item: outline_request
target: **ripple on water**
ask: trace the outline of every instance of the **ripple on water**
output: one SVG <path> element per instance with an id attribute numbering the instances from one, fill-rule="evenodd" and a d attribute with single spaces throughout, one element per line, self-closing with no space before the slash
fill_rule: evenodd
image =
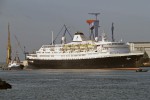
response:
<path id="1" fill-rule="evenodd" d="M 2 72 L 0 73 L 0 77 L 12 84 L 12 89 L 8 90 L 4 90 L 0 91 L 0 98 L 3 100 L 14 100 L 18 99 L 25 100 L 44 100 L 42 99 L 51 100 L 51 99 L 58 100 L 150 100 L 150 85 L 149 87 L 150 81 L 150 73 L 138 73 L 138 74 L 133 71 L 105 71 L 79 72 L 81 71 L 75 72 L 53 72 L 49 71 L 45 72 L 44 70 L 33 70 L 31 71 L 26 71 L 18 72 L 20 71 L 11 72 L 5 71 L 7 72 Z"/>

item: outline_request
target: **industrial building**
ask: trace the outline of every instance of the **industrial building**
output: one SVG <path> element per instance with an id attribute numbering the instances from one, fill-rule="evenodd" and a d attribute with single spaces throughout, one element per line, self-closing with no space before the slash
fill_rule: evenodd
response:
<path id="1" fill-rule="evenodd" d="M 150 42 L 129 42 L 131 52 L 143 52 L 144 54 L 144 58 L 143 56 L 144 60 L 144 64 L 145 66 L 149 66 L 150 64 Z"/>

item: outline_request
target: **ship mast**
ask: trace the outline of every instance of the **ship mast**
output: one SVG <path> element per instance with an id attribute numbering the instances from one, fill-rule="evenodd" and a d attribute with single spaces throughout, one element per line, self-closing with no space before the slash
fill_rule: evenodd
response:
<path id="1" fill-rule="evenodd" d="M 113 43 L 115 41 L 114 36 L 114 23 L 112 21 L 112 28 L 111 26 L 112 36 L 112 41 Z"/>
<path id="2" fill-rule="evenodd" d="M 98 32 L 99 24 L 99 20 L 97 20 L 97 16 L 101 13 L 89 13 L 87 14 L 94 15 L 95 15 L 96 18 L 94 22 L 95 34 L 95 41 L 98 41 Z"/>
<path id="3" fill-rule="evenodd" d="M 52 39 L 52 45 L 54 45 L 53 38 L 53 31 L 51 31 Z"/>
<path id="4" fill-rule="evenodd" d="M 10 36 L 9 23 L 8 24 L 8 40 L 7 49 L 7 53 L 6 64 L 8 65 L 11 60 L 11 47 Z"/>

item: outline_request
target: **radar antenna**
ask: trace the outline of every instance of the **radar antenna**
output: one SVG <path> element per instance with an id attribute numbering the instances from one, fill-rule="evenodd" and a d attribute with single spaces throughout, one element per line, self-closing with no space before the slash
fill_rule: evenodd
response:
<path id="1" fill-rule="evenodd" d="M 97 16 L 101 13 L 89 13 L 87 14 L 94 15 L 95 15 L 97 21 Z"/>

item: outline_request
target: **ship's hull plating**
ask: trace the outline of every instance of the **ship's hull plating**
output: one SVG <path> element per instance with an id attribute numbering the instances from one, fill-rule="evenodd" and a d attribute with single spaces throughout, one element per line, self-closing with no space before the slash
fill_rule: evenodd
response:
<path id="1" fill-rule="evenodd" d="M 87 59 L 65 60 L 40 60 L 36 59 L 32 60 L 28 59 L 28 60 L 29 67 L 27 68 L 38 69 L 90 69 L 107 68 L 124 68 L 139 67 L 139 64 L 137 64 L 140 60 L 142 56 L 143 55 L 133 55 L 131 56 L 132 55 L 128 56 L 112 57 L 101 58 Z"/>

